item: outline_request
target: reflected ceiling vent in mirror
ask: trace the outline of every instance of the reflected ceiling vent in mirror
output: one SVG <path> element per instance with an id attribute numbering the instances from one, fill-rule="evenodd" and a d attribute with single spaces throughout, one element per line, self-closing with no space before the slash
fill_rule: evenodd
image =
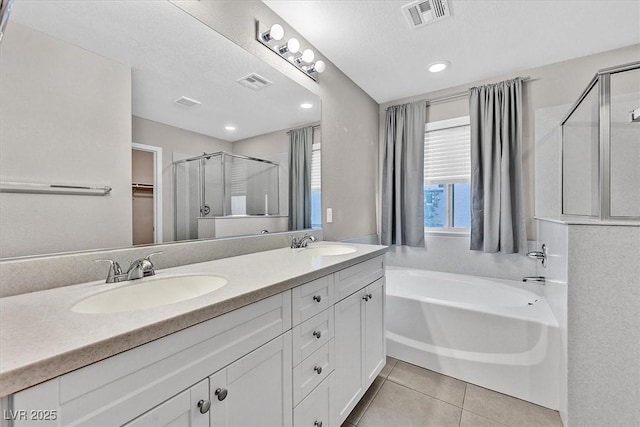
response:
<path id="1" fill-rule="evenodd" d="M 315 53 L 310 49 L 301 49 L 300 43 L 297 39 L 292 37 L 285 41 L 284 37 L 285 33 L 283 28 L 280 24 L 275 24 L 270 27 L 263 25 L 258 21 L 256 21 L 256 40 L 258 41 L 309 77 L 316 81 L 320 73 L 324 72 L 326 65 L 322 60 L 315 60 Z"/>
<path id="2" fill-rule="evenodd" d="M 447 0 L 419 0 L 410 3 L 402 7 L 403 12 L 411 29 L 416 29 L 448 17 L 450 16 L 450 11 Z"/>
<path id="3" fill-rule="evenodd" d="M 256 91 L 260 90 L 269 86 L 273 84 L 272 82 L 261 76 L 255 73 L 254 72 L 237 80 L 237 82 L 246 87 Z"/>
<path id="4" fill-rule="evenodd" d="M 174 101 L 174 102 L 185 107 L 192 107 L 197 105 L 201 105 L 201 102 L 191 98 L 183 96 L 182 96 Z"/>

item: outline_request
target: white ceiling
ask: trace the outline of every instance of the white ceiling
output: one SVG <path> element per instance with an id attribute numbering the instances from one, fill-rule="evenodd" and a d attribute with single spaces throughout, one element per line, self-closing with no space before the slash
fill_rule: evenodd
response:
<path id="1" fill-rule="evenodd" d="M 132 67 L 132 110 L 134 115 L 229 141 L 235 141 L 262 134 L 320 121 L 320 101 L 318 97 L 254 56 L 165 0 L 92 1 L 82 0 L 15 0 L 9 21 L 23 24 L 42 32 Z M 256 92 L 238 84 L 236 80 L 254 72 L 272 81 L 273 85 Z M 189 109 L 172 102 L 183 95 L 203 103 Z M 311 102 L 315 107 L 306 110 L 299 107 L 302 102 Z M 238 128 L 233 132 L 224 129 L 229 124 Z"/>
<path id="2" fill-rule="evenodd" d="M 278 14 L 374 99 L 380 103 L 451 87 L 634 44 L 640 43 L 640 0 L 447 0 L 452 16 L 417 29 L 410 29 L 400 8 L 410 0 L 381 1 L 353 0 L 299 0 L 295 1 L 263 0 L 265 4 Z M 443 58 L 452 64 L 445 72 L 434 74 L 427 71 L 428 65 Z"/>

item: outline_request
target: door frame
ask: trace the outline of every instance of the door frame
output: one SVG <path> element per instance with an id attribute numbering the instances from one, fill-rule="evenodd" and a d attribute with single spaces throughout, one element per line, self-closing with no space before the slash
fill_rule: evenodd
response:
<path id="1" fill-rule="evenodd" d="M 154 173 L 153 191 L 154 205 L 154 243 L 163 243 L 163 237 L 162 192 L 162 147 L 148 145 L 132 142 L 132 150 L 144 151 L 153 153 Z"/>

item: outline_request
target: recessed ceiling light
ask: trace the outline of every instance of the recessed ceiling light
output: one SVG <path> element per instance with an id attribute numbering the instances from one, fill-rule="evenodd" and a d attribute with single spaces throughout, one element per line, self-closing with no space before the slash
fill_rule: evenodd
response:
<path id="1" fill-rule="evenodd" d="M 428 68 L 430 72 L 435 73 L 440 72 L 446 69 L 450 64 L 450 62 L 446 61 L 439 61 L 432 63 Z"/>
<path id="2" fill-rule="evenodd" d="M 313 107 L 314 106 L 310 103 L 304 103 L 300 104 L 300 107 L 304 109 L 309 109 Z"/>
<path id="3" fill-rule="evenodd" d="M 229 131 L 233 131 L 236 130 L 236 127 L 231 125 L 227 125 L 229 126 L 225 126 L 225 129 Z"/>

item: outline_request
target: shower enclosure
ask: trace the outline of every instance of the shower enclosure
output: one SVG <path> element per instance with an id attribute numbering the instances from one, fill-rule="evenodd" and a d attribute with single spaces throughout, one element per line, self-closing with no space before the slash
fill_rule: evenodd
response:
<path id="1" fill-rule="evenodd" d="M 640 123 L 633 120 L 633 111 L 640 106 L 640 61 L 602 70 L 597 73 L 561 123 L 562 132 L 562 214 L 566 217 L 580 217 L 598 220 L 640 221 Z"/>
<path id="2" fill-rule="evenodd" d="M 245 217 L 275 215 L 279 215 L 279 164 L 267 160 L 222 152 L 215 152 L 173 162 L 174 190 L 174 231 L 176 240 L 198 239 L 202 237 L 202 232 L 197 231 L 202 218 L 213 218 L 237 216 Z"/>

